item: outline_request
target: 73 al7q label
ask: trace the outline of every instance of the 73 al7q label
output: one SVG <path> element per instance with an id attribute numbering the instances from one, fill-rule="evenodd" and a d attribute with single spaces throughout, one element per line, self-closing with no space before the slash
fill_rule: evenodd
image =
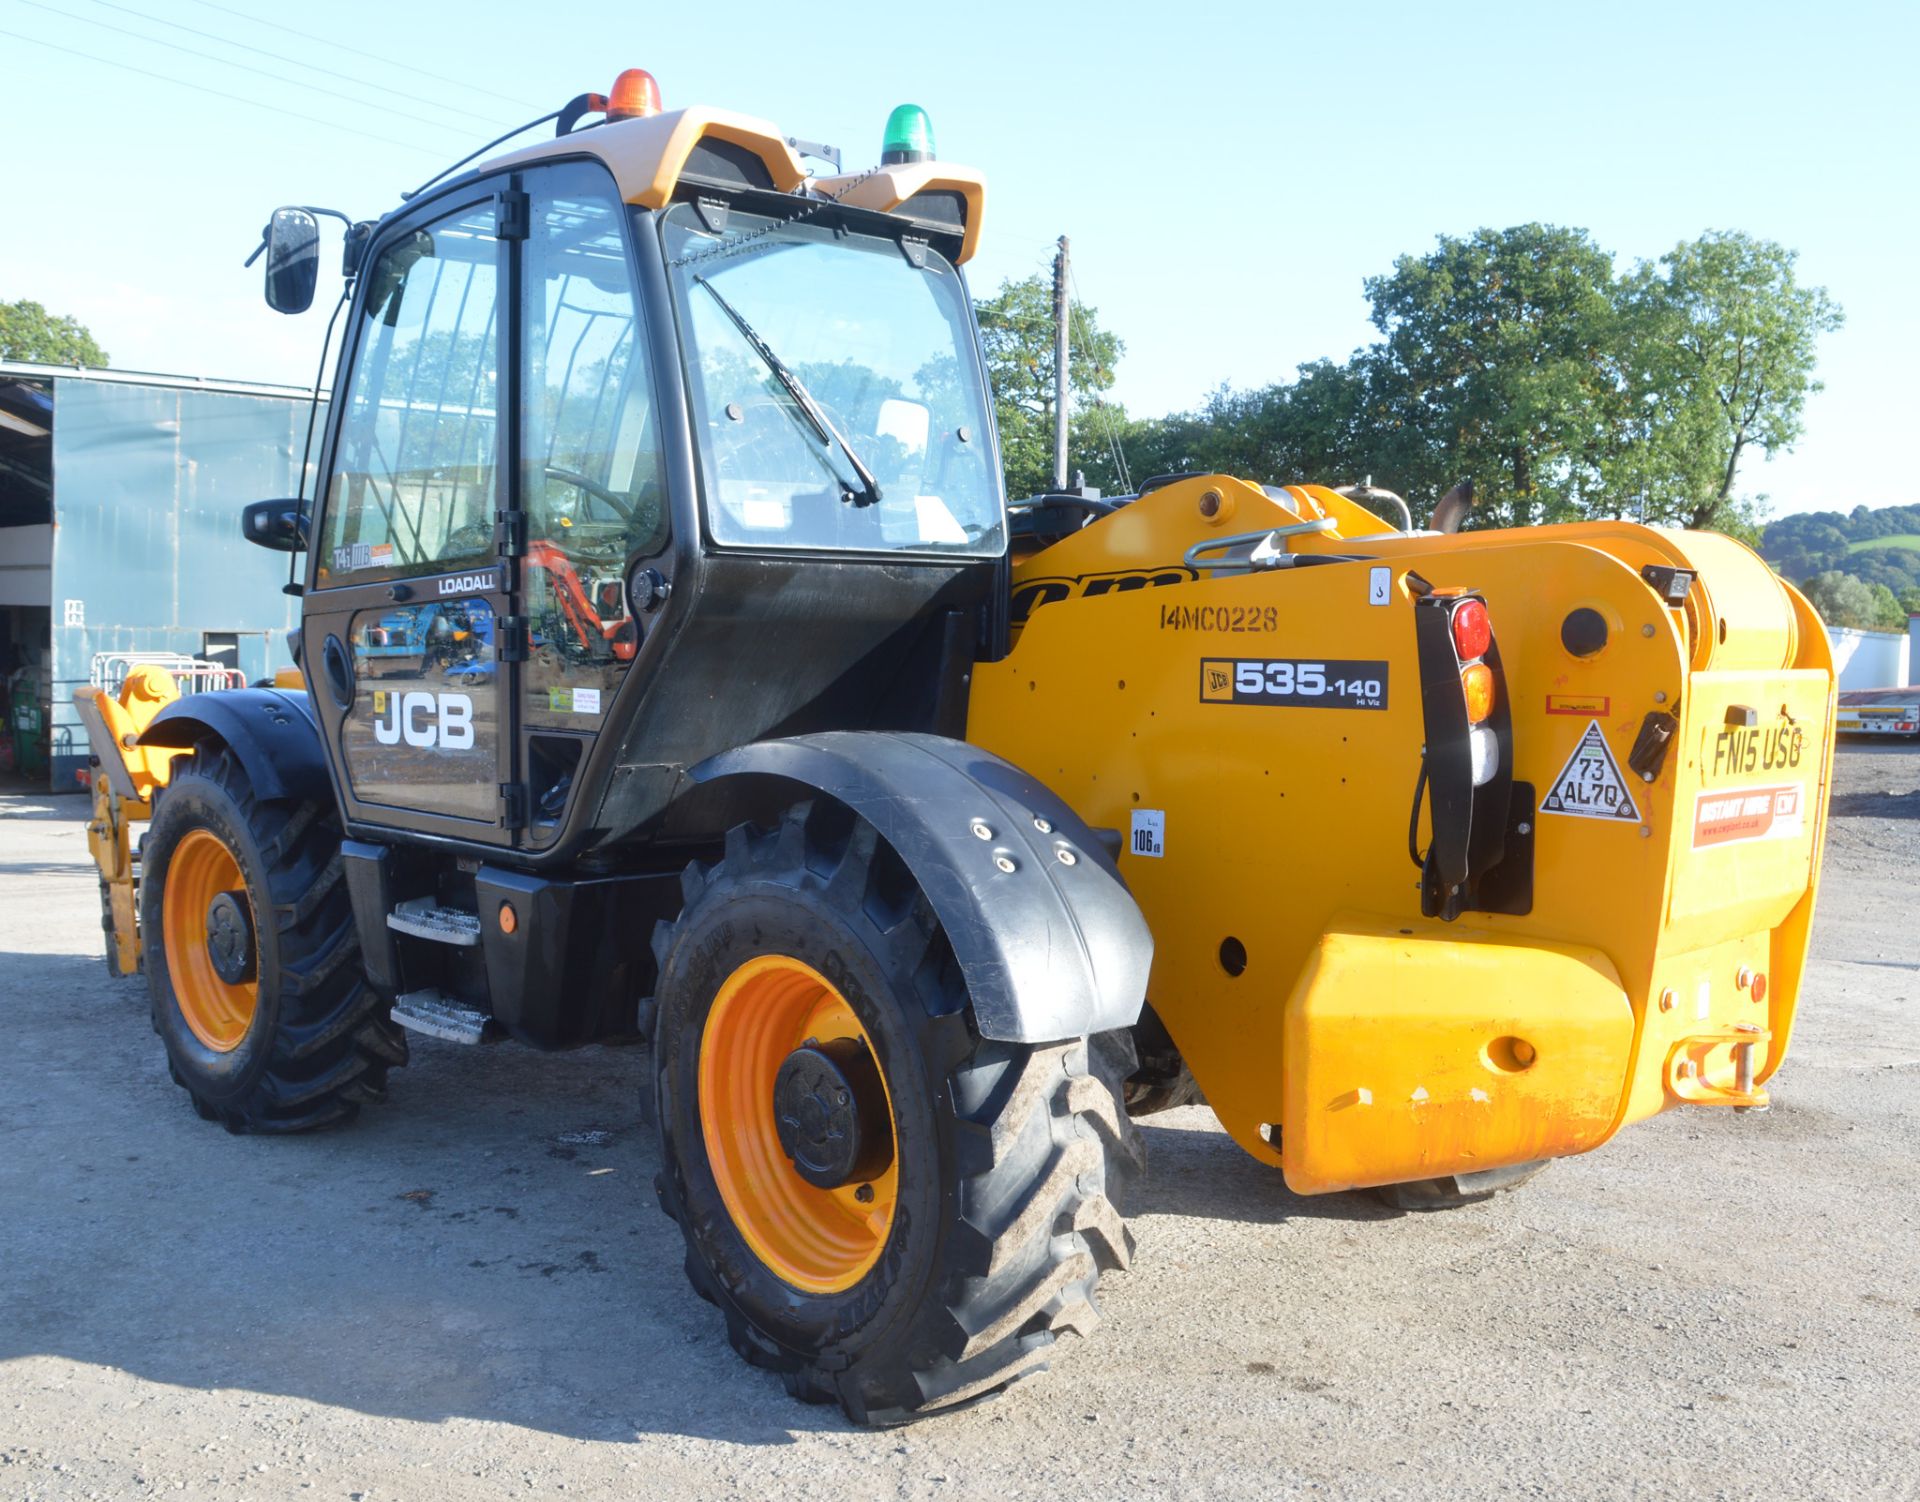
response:
<path id="1" fill-rule="evenodd" d="M 1207 658 L 1201 661 L 1201 701 L 1211 703 L 1373 710 L 1386 710 L 1388 690 L 1388 662 L 1381 660 Z"/>

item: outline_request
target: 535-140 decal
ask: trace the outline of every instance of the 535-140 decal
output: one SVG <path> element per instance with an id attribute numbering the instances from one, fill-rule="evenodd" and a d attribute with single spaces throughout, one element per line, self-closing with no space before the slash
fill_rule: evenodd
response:
<path id="1" fill-rule="evenodd" d="M 1202 659 L 1200 695 L 1203 702 L 1369 710 L 1383 710 L 1387 707 L 1388 663 L 1382 660 L 1225 659 Z"/>

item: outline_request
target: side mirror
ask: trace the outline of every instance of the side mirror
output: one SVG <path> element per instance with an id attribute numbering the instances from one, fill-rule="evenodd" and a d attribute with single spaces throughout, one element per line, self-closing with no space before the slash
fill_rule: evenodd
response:
<path id="1" fill-rule="evenodd" d="M 306 528 L 301 502 L 296 499 L 269 499 L 245 505 L 242 514 L 242 531 L 247 540 L 270 550 L 293 553 L 303 550 L 307 545 Z"/>
<path id="2" fill-rule="evenodd" d="M 283 314 L 299 314 L 312 305 L 318 276 L 319 231 L 315 215 L 300 207 L 283 207 L 275 210 L 265 231 L 266 259 L 264 278 L 265 300 L 272 309 Z"/>

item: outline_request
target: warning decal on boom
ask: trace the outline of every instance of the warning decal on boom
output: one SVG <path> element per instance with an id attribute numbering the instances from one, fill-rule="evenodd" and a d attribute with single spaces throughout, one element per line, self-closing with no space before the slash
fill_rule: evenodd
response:
<path id="1" fill-rule="evenodd" d="M 1593 719 L 1540 805 L 1540 812 L 1626 822 L 1638 822 L 1640 817 L 1627 783 L 1607 743 L 1598 721 Z"/>

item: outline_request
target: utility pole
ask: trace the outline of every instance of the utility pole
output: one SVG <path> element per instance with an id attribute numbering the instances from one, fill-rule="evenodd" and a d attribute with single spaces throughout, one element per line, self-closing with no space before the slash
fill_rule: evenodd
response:
<path id="1" fill-rule="evenodd" d="M 1056 326 L 1055 373 L 1055 427 L 1054 490 L 1062 493 L 1068 488 L 1069 388 L 1069 238 L 1062 235 L 1058 241 L 1058 250 L 1054 263 L 1054 310 Z"/>

